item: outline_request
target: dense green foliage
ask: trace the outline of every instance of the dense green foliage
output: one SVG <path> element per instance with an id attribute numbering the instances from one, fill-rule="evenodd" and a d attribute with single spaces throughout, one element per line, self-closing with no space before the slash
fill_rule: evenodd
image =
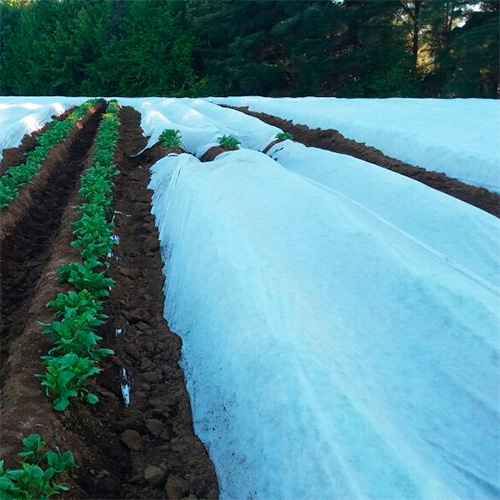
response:
<path id="1" fill-rule="evenodd" d="M 73 353 L 68 353 L 60 357 L 54 356 L 47 356 L 45 360 L 45 364 L 47 371 L 43 377 L 42 384 L 46 389 L 47 394 L 53 394 L 55 397 L 53 402 L 55 411 L 64 411 L 70 403 L 70 398 L 77 398 L 88 401 L 89 403 L 94 404 L 98 402 L 98 397 L 90 392 L 83 386 L 88 379 L 101 371 L 92 360 L 88 358 L 83 358 Z"/>
<path id="2" fill-rule="evenodd" d="M 103 357 L 113 354 L 113 350 L 99 347 L 100 336 L 96 332 L 107 317 L 102 312 L 104 306 L 103 299 L 107 297 L 114 284 L 114 280 L 106 276 L 105 271 L 109 264 L 106 260 L 116 244 L 112 219 L 112 201 L 113 179 L 119 172 L 114 164 L 114 152 L 119 134 L 118 106 L 117 101 L 111 101 L 99 127 L 95 140 L 96 148 L 91 167 L 82 174 L 79 192 L 83 201 L 77 210 L 79 217 L 72 225 L 74 238 L 72 246 L 80 251 L 80 261 L 65 264 L 57 270 L 59 281 L 70 285 L 73 289 L 66 293 L 61 293 L 46 306 L 55 311 L 51 321 L 42 323 L 42 333 L 49 335 L 54 346 L 44 358 L 46 373 L 40 375 L 47 394 L 54 397 L 54 408 L 58 411 L 64 411 L 70 403 L 70 398 L 77 398 L 93 404 L 98 403 L 98 397 L 86 388 L 85 382 L 100 371 L 96 363 Z"/>
<path id="3" fill-rule="evenodd" d="M 0 93 L 19 95 L 112 95 L 135 96 L 160 95 L 329 95 L 371 97 L 402 96 L 496 97 L 499 89 L 499 2 L 495 0 L 249 0 L 0 0 L 2 49 Z"/>
<path id="4" fill-rule="evenodd" d="M 181 135 L 179 130 L 169 129 L 165 129 L 159 137 L 159 141 L 165 146 L 170 149 L 174 152 L 177 153 L 181 152 Z"/>
<path id="5" fill-rule="evenodd" d="M 7 169 L 5 174 L 0 179 L 0 211 L 6 208 L 18 195 L 20 190 L 30 184 L 31 180 L 36 176 L 43 162 L 54 145 L 65 140 L 69 135 L 75 124 L 81 120 L 96 102 L 96 98 L 86 102 L 77 108 L 63 121 L 54 121 L 48 129 L 38 139 L 39 144 L 35 150 L 28 153 L 26 162 L 21 165 Z"/>
<path id="6" fill-rule="evenodd" d="M 218 139 L 219 145 L 223 148 L 229 150 L 235 150 L 239 149 L 240 142 L 234 137 L 224 135 Z"/>
<path id="7" fill-rule="evenodd" d="M 68 451 L 61 453 L 57 446 L 53 451 L 44 452 L 46 444 L 38 434 L 32 434 L 23 440 L 23 450 L 20 454 L 22 459 L 19 470 L 11 470 L 4 467 L 4 460 L 0 460 L 0 499 L 5 500 L 27 500 L 38 499 L 43 500 L 69 489 L 66 485 L 55 483 L 54 479 L 68 469 L 76 467 L 72 453 Z"/>

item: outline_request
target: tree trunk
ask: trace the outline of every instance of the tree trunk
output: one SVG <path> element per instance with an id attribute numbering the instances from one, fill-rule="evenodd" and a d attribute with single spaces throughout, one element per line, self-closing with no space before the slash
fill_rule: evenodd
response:
<path id="1" fill-rule="evenodd" d="M 412 51 L 414 67 L 415 71 L 417 69 L 418 59 L 419 42 L 420 20 L 419 16 L 423 0 L 414 0 L 414 4 L 413 27 L 413 40 Z"/>

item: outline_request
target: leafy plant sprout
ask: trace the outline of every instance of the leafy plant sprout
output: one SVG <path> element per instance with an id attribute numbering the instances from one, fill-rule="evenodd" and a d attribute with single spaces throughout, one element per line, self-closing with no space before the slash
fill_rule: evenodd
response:
<path id="1" fill-rule="evenodd" d="M 55 446 L 53 451 L 44 452 L 46 444 L 38 434 L 33 434 L 23 439 L 23 450 L 20 454 L 21 460 L 19 469 L 15 471 L 4 467 L 4 460 L 0 460 L 0 499 L 5 500 L 19 500 L 46 499 L 52 496 L 70 490 L 65 484 L 56 483 L 54 479 L 69 469 L 77 467 L 72 453 L 68 451 L 61 453 L 59 448 Z"/>
<path id="2" fill-rule="evenodd" d="M 159 140 L 163 145 L 170 149 L 174 152 L 179 153 L 181 152 L 181 135 L 179 130 L 170 129 L 166 129 L 160 134 Z"/>
<path id="3" fill-rule="evenodd" d="M 79 250 L 80 260 L 62 265 L 57 271 L 58 280 L 74 288 L 66 293 L 61 293 L 46 306 L 55 310 L 51 321 L 40 323 L 42 327 L 41 333 L 49 335 L 53 346 L 43 359 L 46 372 L 37 376 L 41 378 L 47 397 L 53 397 L 54 410 L 63 412 L 74 398 L 96 405 L 99 398 L 85 387 L 88 380 L 100 372 L 97 363 L 102 357 L 114 354 L 113 350 L 99 347 L 100 336 L 96 332 L 107 317 L 102 312 L 104 300 L 115 283 L 105 272 L 109 264 L 106 259 L 115 244 L 111 205 L 113 200 L 113 178 L 120 173 L 114 162 L 114 151 L 119 135 L 118 103 L 112 100 L 104 114 L 95 139 L 96 149 L 91 167 L 81 176 L 80 194 L 83 202 L 77 210 L 80 218 L 71 224 L 74 229 L 72 247 Z"/>
<path id="4" fill-rule="evenodd" d="M 287 140 L 293 140 L 293 139 L 292 135 L 287 132 L 281 132 L 277 134 L 276 135 L 276 140 L 280 142 Z"/>
<path id="5" fill-rule="evenodd" d="M 219 145 L 223 148 L 229 150 L 235 150 L 239 149 L 240 143 L 235 137 L 229 136 L 223 135 L 225 136 L 220 137 L 218 141 L 219 141 Z"/>
<path id="6" fill-rule="evenodd" d="M 95 361 L 88 358 L 83 358 L 74 353 L 68 353 L 60 357 L 44 356 L 44 363 L 47 369 L 46 374 L 35 374 L 42 379 L 42 384 L 45 388 L 47 397 L 52 394 L 56 397 L 53 402 L 55 411 L 64 411 L 70 403 L 70 398 L 76 398 L 84 400 L 91 404 L 95 404 L 99 401 L 98 397 L 83 386 L 88 379 L 101 372 L 101 369 L 96 366 Z"/>

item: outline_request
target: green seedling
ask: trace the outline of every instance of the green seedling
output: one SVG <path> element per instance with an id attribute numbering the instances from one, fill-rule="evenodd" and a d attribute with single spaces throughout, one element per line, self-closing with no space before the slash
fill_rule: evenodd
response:
<path id="1" fill-rule="evenodd" d="M 179 130 L 170 129 L 166 129 L 160 134 L 159 140 L 163 145 L 175 152 L 179 153 L 181 150 L 181 136 Z"/>
<path id="2" fill-rule="evenodd" d="M 51 451 L 43 453 L 46 444 L 38 434 L 32 434 L 23 440 L 23 450 L 20 454 L 22 460 L 20 464 L 21 468 L 17 470 L 10 470 L 4 467 L 5 461 L 0 460 L 0 499 L 5 500 L 20 500 L 47 499 L 51 496 L 70 490 L 65 484 L 54 483 L 54 479 L 71 468 L 77 467 L 72 453 L 68 451 L 61 453 L 57 446 Z"/>
<path id="3" fill-rule="evenodd" d="M 40 324 L 44 327 L 40 333 L 50 335 L 51 340 L 56 346 L 49 351 L 49 356 L 60 356 L 67 353 L 74 353 L 81 357 L 88 357 L 96 361 L 103 357 L 114 353 L 111 349 L 97 348 L 97 344 L 102 338 L 95 333 L 96 329 L 104 323 L 96 309 L 90 308 L 79 314 L 73 309 L 67 310 L 65 316 L 60 320 L 55 320 L 51 322 L 41 322 Z"/>
<path id="4" fill-rule="evenodd" d="M 56 397 L 53 401 L 55 411 L 64 411 L 70 403 L 70 398 L 76 398 L 81 399 L 93 404 L 98 402 L 98 397 L 83 386 L 87 380 L 101 371 L 95 364 L 95 361 L 88 358 L 82 358 L 72 352 L 59 357 L 45 356 L 44 359 L 47 370 L 45 374 L 37 374 L 43 379 L 41 384 L 45 387 L 47 396 L 52 395 Z"/>
<path id="5" fill-rule="evenodd" d="M 114 280 L 105 276 L 104 273 L 95 271 L 94 269 L 96 262 L 75 263 L 65 264 L 57 270 L 59 281 L 63 283 L 68 283 L 75 287 L 78 291 L 87 290 L 95 297 L 108 297 L 110 289 L 114 286 Z"/>
<path id="6" fill-rule="evenodd" d="M 229 150 L 235 150 L 239 149 L 240 142 L 234 137 L 230 136 L 223 136 L 219 138 L 219 143 L 222 148 Z"/>
<path id="7" fill-rule="evenodd" d="M 275 138 L 280 142 L 287 140 L 293 140 L 293 139 L 292 135 L 287 132 L 281 132 L 277 134 Z"/>
<path id="8" fill-rule="evenodd" d="M 64 472 L 68 469 L 77 467 L 74 461 L 73 454 L 69 451 L 61 453 L 59 446 L 54 446 L 55 451 L 50 451 L 46 453 L 45 458 L 49 467 L 53 468 L 56 473 L 60 474 Z"/>
<path id="9" fill-rule="evenodd" d="M 43 451 L 46 445 L 46 444 L 38 434 L 32 434 L 23 440 L 23 450 L 20 454 L 24 461 L 29 463 L 36 464 L 40 462 L 43 457 Z"/>
<path id="10" fill-rule="evenodd" d="M 100 312 L 104 308 L 102 301 L 97 300 L 88 290 L 85 289 L 79 292 L 71 291 L 67 293 L 59 293 L 56 298 L 56 299 L 46 304 L 46 308 L 51 308 L 55 310 L 53 317 L 57 319 L 63 318 L 69 314 L 73 314 L 80 315 L 89 310 L 95 311 L 95 316 L 99 319 L 107 319 L 106 315 Z"/>
<path id="11" fill-rule="evenodd" d="M 106 220 L 105 211 L 103 208 L 100 213 L 96 211 L 93 215 L 84 215 L 72 225 L 76 229 L 72 234 L 76 235 L 76 240 L 72 242 L 72 247 L 79 249 L 83 260 L 90 260 L 94 258 L 98 260 L 103 259 L 112 251 L 113 246 L 117 244 L 115 240 L 111 238 L 114 233 L 114 225 Z"/>

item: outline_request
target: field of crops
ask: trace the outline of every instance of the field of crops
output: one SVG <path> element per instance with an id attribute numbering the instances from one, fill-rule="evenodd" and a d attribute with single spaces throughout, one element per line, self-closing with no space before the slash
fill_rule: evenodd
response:
<path id="1" fill-rule="evenodd" d="M 288 499 L 500 499 L 500 182 L 500 102 L 491 100 L 421 101 L 417 113 L 413 100 L 266 99 L 262 98 L 5 98 L 0 99 L 0 243 L 1 247 L 0 498 L 44 498 L 61 493 L 64 498 L 196 499 L 210 498 L 269 500 Z"/>

